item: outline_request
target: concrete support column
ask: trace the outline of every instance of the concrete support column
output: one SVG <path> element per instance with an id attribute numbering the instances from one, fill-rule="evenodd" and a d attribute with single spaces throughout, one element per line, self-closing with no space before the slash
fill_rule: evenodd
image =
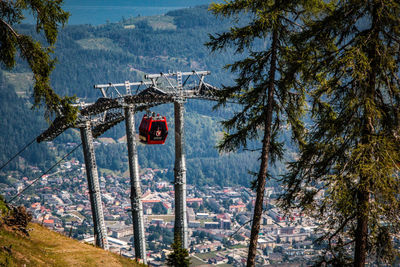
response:
<path id="1" fill-rule="evenodd" d="M 136 258 L 141 260 L 145 264 L 147 264 L 144 224 L 143 208 L 141 200 L 142 195 L 141 191 L 139 175 L 139 167 L 138 162 L 137 145 L 135 129 L 134 107 L 126 107 L 125 110 L 125 115 L 126 131 L 128 151 L 129 165 L 130 176 L 131 192 L 130 198 L 131 200 L 131 206 L 133 223 L 134 239 L 135 254 Z"/>
<path id="2" fill-rule="evenodd" d="M 183 248 L 188 248 L 188 228 L 187 224 L 186 203 L 186 161 L 185 157 L 184 136 L 184 100 L 179 100 L 174 103 L 175 131 L 175 162 L 174 173 L 175 181 L 174 179 L 175 201 L 175 224 L 174 231 L 181 239 Z"/>
<path id="3" fill-rule="evenodd" d="M 80 128 L 85 163 L 91 207 L 94 227 L 94 232 L 95 244 L 103 249 L 108 250 L 108 245 L 107 234 L 104 219 L 98 175 L 94 150 L 92 133 L 91 128 L 91 122 L 86 120 L 84 127 Z"/>

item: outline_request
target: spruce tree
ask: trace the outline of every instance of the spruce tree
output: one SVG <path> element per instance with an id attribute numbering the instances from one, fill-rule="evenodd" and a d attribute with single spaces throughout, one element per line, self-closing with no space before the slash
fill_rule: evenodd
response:
<path id="1" fill-rule="evenodd" d="M 62 98 L 55 93 L 50 84 L 50 75 L 55 65 L 55 59 L 51 58 L 53 51 L 53 46 L 56 41 L 59 27 L 64 25 L 68 18 L 69 14 L 61 9 L 64 0 L 53 0 L 49 1 L 39 0 L 20 0 L 16 1 L 0 1 L 0 61 L 5 67 L 10 68 L 14 67 L 16 55 L 18 50 L 20 56 L 27 62 L 33 73 L 34 84 L 33 93 L 33 107 L 39 107 L 44 105 L 46 119 L 57 113 L 62 113 L 66 118 L 68 123 L 75 120 L 77 110 L 69 104 L 74 100 L 70 97 L 66 97 Z M 43 32 L 46 41 L 49 46 L 45 48 L 44 43 L 37 40 L 26 34 L 19 32 L 17 26 L 25 20 L 24 12 L 30 12 L 36 20 L 36 32 L 39 33 Z"/>
<path id="2" fill-rule="evenodd" d="M 285 124 L 290 124 L 294 137 L 301 136 L 302 124 L 300 118 L 304 101 L 304 94 L 288 87 L 289 83 L 283 79 L 283 73 L 287 71 L 288 57 L 290 51 L 289 38 L 292 33 L 298 30 L 298 26 L 296 22 L 300 4 L 308 1 L 276 1 L 254 0 L 246 1 L 238 0 L 217 4 L 213 4 L 210 9 L 217 15 L 234 18 L 238 24 L 232 27 L 229 31 L 211 36 L 207 45 L 214 51 L 230 47 L 234 47 L 236 53 L 246 55 L 245 58 L 227 66 L 232 72 L 239 74 L 233 86 L 224 86 L 220 93 L 220 98 L 217 108 L 222 106 L 231 101 L 235 101 L 240 104 L 240 109 L 232 118 L 223 122 L 226 132 L 219 146 L 220 151 L 229 152 L 246 146 L 249 139 L 261 140 L 260 166 L 255 183 L 256 191 L 256 198 L 251 230 L 247 266 L 254 266 L 261 218 L 262 219 L 264 194 L 269 162 L 281 157 L 283 153 L 282 145 L 277 138 L 281 128 Z M 262 42 L 266 45 L 264 49 L 254 44 Z M 250 22 L 244 24 L 239 17 L 243 17 Z M 302 5 L 302 9 L 308 11 L 309 7 Z"/>
<path id="3" fill-rule="evenodd" d="M 287 192 L 280 198 L 282 206 L 287 209 L 300 208 L 315 218 L 320 225 L 320 241 L 327 243 L 327 249 L 320 261 L 326 264 L 340 266 L 348 265 L 361 266 L 373 261 L 390 263 L 394 257 L 393 243 L 394 235 L 399 232 L 400 207 L 399 196 L 400 182 L 399 178 L 400 146 L 400 81 L 399 77 L 400 49 L 400 2 L 379 0 L 348 0 L 330 2 L 326 10 L 317 17 L 304 21 L 304 30 L 291 39 L 297 48 L 292 54 L 297 60 L 291 62 L 292 76 L 285 76 L 288 80 L 297 82 L 308 89 L 311 111 L 307 136 L 300 147 L 299 160 L 290 164 L 290 173 L 283 178 Z"/>
<path id="4" fill-rule="evenodd" d="M 191 262 L 190 261 L 188 250 L 182 247 L 182 243 L 179 236 L 175 234 L 174 241 L 171 245 L 171 247 L 173 251 L 168 255 L 166 259 L 166 263 L 168 266 L 179 267 L 189 267 Z"/>

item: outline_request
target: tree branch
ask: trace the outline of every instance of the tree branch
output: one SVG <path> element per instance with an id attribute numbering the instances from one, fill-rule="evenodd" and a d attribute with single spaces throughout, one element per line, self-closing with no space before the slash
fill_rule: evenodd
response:
<path id="1" fill-rule="evenodd" d="M 236 235 L 239 231 L 241 229 L 248 224 L 254 220 L 252 219 L 250 219 L 250 220 L 246 222 L 242 225 L 233 233 L 229 236 L 229 239 L 232 239 L 234 235 Z"/>

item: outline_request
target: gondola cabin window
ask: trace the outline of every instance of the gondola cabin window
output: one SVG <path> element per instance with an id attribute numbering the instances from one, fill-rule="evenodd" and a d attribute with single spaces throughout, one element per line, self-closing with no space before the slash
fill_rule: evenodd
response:
<path id="1" fill-rule="evenodd" d="M 167 121 L 165 116 L 160 116 L 158 113 L 156 116 L 150 115 L 145 114 L 143 117 L 139 127 L 139 137 L 141 142 L 145 144 L 164 144 L 168 134 L 168 128 Z"/>

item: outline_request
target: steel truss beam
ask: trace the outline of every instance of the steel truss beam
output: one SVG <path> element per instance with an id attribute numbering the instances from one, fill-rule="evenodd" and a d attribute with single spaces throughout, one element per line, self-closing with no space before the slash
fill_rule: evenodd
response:
<path id="1" fill-rule="evenodd" d="M 153 105 L 158 105 L 173 102 L 173 97 L 168 95 L 152 95 L 144 95 L 126 96 L 118 98 L 100 98 L 92 105 L 82 109 L 81 112 L 82 116 L 94 115 L 102 113 L 110 109 L 118 108 L 122 108 L 126 105 L 137 105 L 139 109 L 141 107 L 145 108 L 150 105 L 155 106 Z"/>

